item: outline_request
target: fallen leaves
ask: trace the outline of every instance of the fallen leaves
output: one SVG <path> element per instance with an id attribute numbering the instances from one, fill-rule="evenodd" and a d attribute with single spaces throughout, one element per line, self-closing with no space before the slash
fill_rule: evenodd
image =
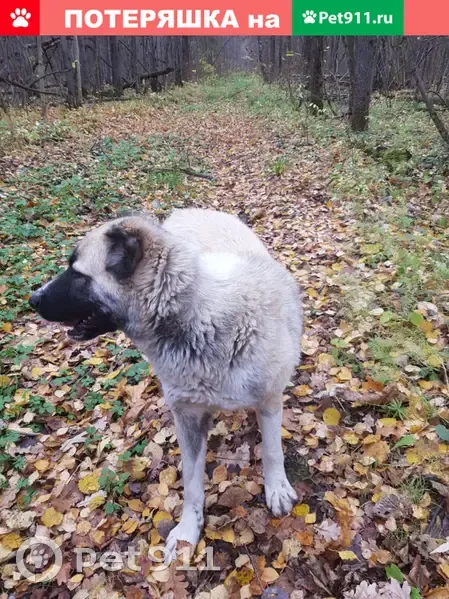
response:
<path id="1" fill-rule="evenodd" d="M 88 475 L 87 475 L 80 479 L 78 483 L 78 487 L 81 492 L 85 494 L 90 494 L 94 493 L 100 489 L 99 481 L 99 477 L 93 473 Z"/>
<path id="2" fill-rule="evenodd" d="M 41 518 L 43 524 L 49 528 L 54 526 L 58 526 L 62 523 L 63 519 L 63 514 L 57 512 L 53 507 L 49 507 L 44 513 Z"/>

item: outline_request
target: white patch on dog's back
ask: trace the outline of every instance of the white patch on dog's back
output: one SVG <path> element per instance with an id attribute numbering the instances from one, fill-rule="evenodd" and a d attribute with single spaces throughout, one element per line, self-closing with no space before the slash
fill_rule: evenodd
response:
<path id="1" fill-rule="evenodd" d="M 230 253 L 223 252 L 211 253 L 207 252 L 200 256 L 200 262 L 207 274 L 217 280 L 225 280 L 230 278 L 237 265 L 241 260 L 237 255 Z"/>

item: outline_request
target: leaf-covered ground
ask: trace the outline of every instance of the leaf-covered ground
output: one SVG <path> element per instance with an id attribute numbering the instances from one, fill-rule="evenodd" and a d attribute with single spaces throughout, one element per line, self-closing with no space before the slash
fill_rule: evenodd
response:
<path id="1" fill-rule="evenodd" d="M 261 85 L 255 78 L 235 78 L 194 85 L 143 100 L 88 106 L 74 112 L 52 107 L 47 125 L 39 122 L 38 113 L 18 113 L 1 125 L 0 187 L 0 322 L 2 326 L 0 388 L 0 568 L 2 597 L 151 598 L 247 599 L 260 596 L 299 599 L 449 598 L 449 382 L 448 378 L 449 252 L 447 158 L 424 112 L 407 100 L 374 103 L 370 134 L 351 138 L 342 121 L 325 113 L 312 118 L 292 105 L 282 90 Z M 285 393 L 284 434 L 287 471 L 301 499 L 290 516 L 277 521 L 264 505 L 259 433 L 253 413 L 220 414 L 210 435 L 206 479 L 206 528 L 190 570 L 155 569 L 151 547 L 160 546 L 181 513 L 183 492 L 179 452 L 172 420 L 150 368 L 121 333 L 85 344 L 70 343 L 62 327 L 44 323 L 27 309 L 29 291 L 61 270 L 76 238 L 125 207 L 143 208 L 163 218 L 175 206 L 207 206 L 236 213 L 254 229 L 303 286 L 306 318 L 302 362 Z M 48 537 L 60 547 L 64 562 L 55 580 L 31 583 L 18 572 L 15 556 L 23 541 L 36 536 Z M 114 570 L 99 553 L 134 551 L 134 558 Z M 98 551 L 97 562 L 77 569 L 74 547 Z M 214 571 L 204 554 L 203 549 L 212 547 Z"/>

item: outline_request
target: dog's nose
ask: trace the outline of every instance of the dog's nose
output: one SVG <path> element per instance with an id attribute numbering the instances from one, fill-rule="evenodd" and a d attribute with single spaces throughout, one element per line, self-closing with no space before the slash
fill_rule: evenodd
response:
<path id="1" fill-rule="evenodd" d="M 29 303 L 31 307 L 35 310 L 37 310 L 41 301 L 41 294 L 38 292 L 34 292 L 29 299 Z"/>

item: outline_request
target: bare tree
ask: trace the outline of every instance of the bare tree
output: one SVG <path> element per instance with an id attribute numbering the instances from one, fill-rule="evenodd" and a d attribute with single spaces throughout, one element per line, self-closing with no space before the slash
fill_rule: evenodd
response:
<path id="1" fill-rule="evenodd" d="M 79 43 L 78 36 L 74 36 L 73 46 L 74 48 L 74 59 L 73 63 L 75 72 L 76 90 L 76 106 L 78 107 L 82 105 L 82 101 L 83 97 L 82 92 L 81 66 L 80 62 L 80 58 Z"/>
<path id="2" fill-rule="evenodd" d="M 365 131 L 368 127 L 369 110 L 375 66 L 375 62 L 377 46 L 377 38 L 364 36 L 359 37 L 347 37 L 346 40 L 348 52 L 348 61 L 350 76 L 350 88 L 349 109 L 351 128 L 355 131 Z"/>
<path id="3" fill-rule="evenodd" d="M 36 37 L 37 61 L 37 67 L 36 72 L 38 79 L 37 83 L 40 95 L 40 100 L 42 108 L 42 117 L 45 122 L 47 119 L 47 102 L 46 95 L 42 93 L 44 90 L 44 69 L 45 71 L 43 53 L 42 38 L 39 36 Z"/>
<path id="4" fill-rule="evenodd" d="M 116 36 L 109 36 L 109 40 L 111 59 L 112 83 L 116 93 L 119 97 L 123 95 L 123 85 L 122 60 L 122 54 L 119 47 L 119 38 Z"/>
<path id="5" fill-rule="evenodd" d="M 263 38 L 260 36 L 257 37 L 258 47 L 258 56 L 259 66 L 264 83 L 269 83 L 270 81 L 267 70 L 266 64 L 264 58 Z"/>
<path id="6" fill-rule="evenodd" d="M 312 112 L 323 108 L 323 60 L 324 40 L 322 36 L 311 36 L 305 40 L 304 46 L 306 62 L 306 87 L 309 93 L 309 100 L 312 106 Z"/>
<path id="7" fill-rule="evenodd" d="M 77 88 L 75 66 L 70 53 L 69 40 L 68 36 L 61 36 L 60 41 L 63 62 L 65 69 L 66 75 L 67 97 L 67 102 L 70 107 L 74 108 L 78 107 L 78 103 Z"/>

